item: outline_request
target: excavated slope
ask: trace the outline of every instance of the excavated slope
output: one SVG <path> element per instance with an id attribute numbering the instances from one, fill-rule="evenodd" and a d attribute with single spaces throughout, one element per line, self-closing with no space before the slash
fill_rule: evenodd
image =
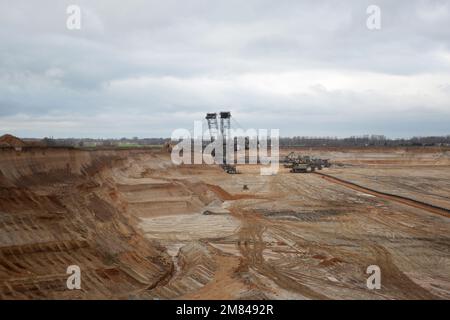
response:
<path id="1" fill-rule="evenodd" d="M 87 151 L 70 149 L 32 148 L 19 152 L 9 148 L 0 148 L 0 299 L 72 298 L 85 299 L 97 298 L 102 299 L 138 297 L 168 277 L 172 271 L 173 265 L 165 250 L 151 240 L 146 239 L 136 227 L 136 220 L 128 213 L 126 204 L 118 194 L 116 184 L 112 177 L 112 171 L 126 166 L 131 158 L 139 156 L 140 151 Z M 66 283 L 68 276 L 65 271 L 69 265 L 77 265 L 81 268 L 82 290 L 68 290 Z"/>
<path id="2" fill-rule="evenodd" d="M 5 134 L 5 135 L 0 136 L 0 146 L 5 147 L 23 147 L 27 144 L 24 141 L 14 136 L 9 134 Z"/>
<path id="3" fill-rule="evenodd" d="M 431 210 L 379 196 L 384 192 L 447 208 L 449 194 L 448 151 L 390 150 L 349 152 L 342 150 L 327 155 L 338 165 L 320 171 L 334 179 L 326 179 L 316 174 L 293 174 L 285 167 L 275 176 L 261 176 L 259 166 L 237 166 L 241 174 L 229 175 L 217 166 L 173 165 L 169 153 L 152 150 L 85 150 L 24 147 L 20 152 L 12 148 L 0 148 L 0 299 L 71 298 L 136 299 L 450 299 L 450 257 L 449 218 Z M 68 291 L 66 270 L 69 265 L 79 265 L 82 273 L 81 290 Z M 367 268 L 370 264 L 379 266 L 382 273 L 380 291 L 367 288 Z M 360 189 L 351 188 L 351 183 L 359 185 Z"/>

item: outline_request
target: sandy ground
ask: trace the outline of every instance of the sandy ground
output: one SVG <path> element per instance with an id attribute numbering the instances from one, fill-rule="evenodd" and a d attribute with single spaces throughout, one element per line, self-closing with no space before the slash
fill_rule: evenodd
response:
<path id="1" fill-rule="evenodd" d="M 148 237 L 158 239 L 167 244 L 176 243 L 182 251 L 184 244 L 194 241 L 208 250 L 208 257 L 217 263 L 208 268 L 211 277 L 196 290 L 176 290 L 171 287 L 185 287 L 197 275 L 191 272 L 185 277 L 182 271 L 164 287 L 154 292 L 157 298 L 257 298 L 312 299 L 422 299 L 450 298 L 450 262 L 449 219 L 430 212 L 380 198 L 327 181 L 314 174 L 292 174 L 283 168 L 276 176 L 260 176 L 258 166 L 239 166 L 239 175 L 225 175 L 212 169 L 187 167 L 173 169 L 168 175 L 179 178 L 180 187 L 188 182 L 208 187 L 193 193 L 193 200 L 206 195 L 224 202 L 233 219 L 227 221 L 222 215 L 201 217 L 202 208 L 189 212 L 180 208 L 178 216 L 148 218 L 144 212 L 141 226 Z M 361 161 L 355 164 L 355 156 L 336 157 L 343 166 L 322 170 L 327 174 L 349 178 L 366 174 L 376 175 L 381 173 L 390 178 L 392 189 L 384 185 L 381 189 L 405 195 L 435 204 L 445 203 L 448 183 L 447 166 L 440 164 L 430 167 L 428 156 L 434 159 L 434 154 L 420 154 L 419 162 L 426 158 L 427 167 L 421 167 L 416 155 L 403 166 L 390 164 L 405 156 L 394 156 L 388 153 L 386 164 L 382 155 L 376 154 L 376 165 L 371 154 L 361 154 Z M 374 263 L 382 269 L 382 290 L 369 290 L 366 285 L 366 268 Z M 421 192 L 411 193 L 411 188 L 405 188 L 405 181 L 419 190 L 427 189 L 429 193 Z M 363 180 L 354 181 L 363 184 L 370 180 L 370 176 Z M 166 202 L 172 211 L 173 204 Z M 222 288 L 217 292 L 217 282 Z M 376 187 L 368 182 L 367 187 Z"/>
<path id="2" fill-rule="evenodd" d="M 216 166 L 173 166 L 167 153 L 143 152 L 138 154 L 127 154 L 121 161 L 97 170 L 95 184 L 83 182 L 85 197 L 94 194 L 118 210 L 116 214 L 128 218 L 120 223 L 132 229 L 135 239 L 125 243 L 131 248 L 138 244 L 152 249 L 140 249 L 127 259 L 116 255 L 110 264 L 128 277 L 126 286 L 120 276 L 109 276 L 108 281 L 115 281 L 116 291 L 104 289 L 105 293 L 85 294 L 82 298 L 101 297 L 153 299 L 450 299 L 450 218 L 425 209 L 390 200 L 328 180 L 317 174 L 293 174 L 283 167 L 277 175 L 261 176 L 257 165 L 237 167 L 241 174 L 229 175 Z M 450 161 L 446 150 L 322 150 L 307 151 L 331 159 L 336 165 L 322 172 L 366 187 L 407 197 L 449 209 Z M 2 247 L 16 245 L 21 251 L 29 243 L 39 242 L 37 235 L 47 235 L 42 231 L 33 232 L 29 223 L 16 223 L 14 229 L 5 224 L 0 234 Z M 4 284 L 0 292 L 5 297 L 34 298 L 33 294 L 25 290 L 20 296 L 11 293 L 12 273 L 0 270 L 0 278 Z M 377 264 L 381 270 L 381 290 L 368 290 L 366 268 Z M 36 197 L 55 193 L 57 181 L 51 181 L 46 184 L 38 183 L 32 189 L 35 202 L 45 201 Z M 11 181 L 29 171 L 27 166 L 12 173 L 12 165 L 9 172 L 1 171 Z M 0 209 L 5 214 L 23 209 L 12 203 Z M 85 237 L 91 257 L 99 256 L 91 242 L 93 238 Z M 73 249 L 68 248 L 59 255 L 53 252 L 54 259 L 65 260 Z M 103 260 L 90 262 L 92 269 L 105 269 Z M 50 261 L 27 258 L 26 263 L 46 265 Z M 122 228 L 115 219 L 113 231 L 122 239 Z M 109 253 L 112 249 L 109 236 L 101 239 L 108 244 L 101 248 Z M 111 288 L 96 275 L 97 287 Z M 62 295 L 51 295 L 41 287 L 42 297 L 66 297 Z M 138 269 L 134 261 L 145 261 L 149 266 Z M 25 281 L 25 274 L 14 274 L 14 281 Z M 33 221 L 38 230 L 50 227 L 40 222 Z M 4 264 L 13 264 L 8 255 Z M 23 232 L 20 228 L 29 228 L 25 237 Z M 104 210 L 97 210 L 100 219 Z M 75 182 L 67 182 L 67 189 Z M 27 174 L 21 181 L 31 178 Z M 14 259 L 23 257 L 17 253 Z"/>

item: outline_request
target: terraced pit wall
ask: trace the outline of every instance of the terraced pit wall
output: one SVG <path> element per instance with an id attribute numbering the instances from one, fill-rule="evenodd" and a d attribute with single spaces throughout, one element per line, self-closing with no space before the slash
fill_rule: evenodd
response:
<path id="1" fill-rule="evenodd" d="M 157 243 L 145 238 L 136 227 L 137 221 L 127 212 L 127 204 L 120 197 L 112 177 L 112 172 L 126 166 L 132 158 L 141 156 L 146 151 L 138 150 L 112 150 L 90 151 L 65 148 L 24 148 L 21 152 L 10 148 L 0 148 L 0 299 L 61 299 L 106 299 L 139 297 L 162 282 L 171 274 L 173 266 L 169 256 Z M 68 290 L 66 283 L 68 276 L 65 271 L 69 265 L 78 265 L 82 273 L 82 290 Z"/>

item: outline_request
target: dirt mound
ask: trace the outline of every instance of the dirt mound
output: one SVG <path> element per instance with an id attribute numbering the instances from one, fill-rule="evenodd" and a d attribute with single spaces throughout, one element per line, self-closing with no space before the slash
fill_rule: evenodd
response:
<path id="1" fill-rule="evenodd" d="M 0 137 L 0 147 L 4 146 L 7 147 L 22 147 L 26 145 L 26 143 L 22 140 L 17 137 L 14 136 L 9 134 L 6 134 Z"/>

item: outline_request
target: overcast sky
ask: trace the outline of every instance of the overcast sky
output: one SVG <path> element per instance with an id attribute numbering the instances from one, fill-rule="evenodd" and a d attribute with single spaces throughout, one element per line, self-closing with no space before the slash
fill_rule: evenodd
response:
<path id="1" fill-rule="evenodd" d="M 229 110 L 243 128 L 279 128 L 281 135 L 328 136 L 345 136 L 369 133 L 398 137 L 450 134 L 450 1 L 378 0 L 325 1 L 207 0 L 163 1 L 133 0 L 41 1 L 0 0 L 0 135 L 7 132 L 23 137 L 132 137 L 169 137 L 175 128 L 192 128 L 194 120 L 203 119 L 206 112 Z M 381 30 L 368 30 L 366 9 L 371 3 L 381 7 Z M 81 9 L 81 30 L 68 30 L 66 7 L 76 3 Z"/>

